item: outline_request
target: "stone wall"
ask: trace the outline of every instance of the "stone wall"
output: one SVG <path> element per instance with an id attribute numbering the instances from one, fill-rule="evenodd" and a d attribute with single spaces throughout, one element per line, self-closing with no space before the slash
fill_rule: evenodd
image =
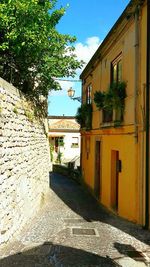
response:
<path id="1" fill-rule="evenodd" d="M 49 146 L 46 131 L 46 121 L 40 120 L 35 117 L 33 108 L 31 108 L 31 103 L 27 102 L 21 93 L 11 85 L 2 79 L 0 79 L 0 244 L 9 240 L 13 236 L 16 231 L 20 230 L 35 213 L 43 202 L 49 187 Z"/>

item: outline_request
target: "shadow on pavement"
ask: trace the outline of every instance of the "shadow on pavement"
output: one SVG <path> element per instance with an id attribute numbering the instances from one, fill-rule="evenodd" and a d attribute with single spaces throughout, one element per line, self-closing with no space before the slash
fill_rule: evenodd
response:
<path id="1" fill-rule="evenodd" d="M 109 258 L 102 257 L 95 254 L 84 251 L 80 249 L 77 249 L 69 247 L 57 245 L 54 245 L 50 242 L 45 242 L 43 245 L 32 248 L 14 255 L 12 255 L 0 260 L 0 266 L 3 267 L 13 266 L 16 267 L 46 267 L 53 266 L 62 267 L 68 267 L 72 266 L 77 267 L 92 267 L 96 266 L 105 267 L 117 267 L 118 265 L 116 264 Z"/>
<path id="2" fill-rule="evenodd" d="M 59 175 L 61 174 L 51 173 L 50 176 L 50 186 L 51 188 L 56 194 L 66 205 L 83 218 L 86 222 L 98 221 L 111 225 L 117 228 L 141 241 L 146 244 L 150 245 L 150 231 L 149 231 L 142 229 L 142 227 L 131 222 L 129 222 L 113 214 L 106 209 L 98 203 L 96 199 L 87 191 L 80 185 L 73 180 L 72 180 L 65 176 Z"/>
<path id="3" fill-rule="evenodd" d="M 115 241 L 114 246 L 118 251 L 121 254 L 127 257 L 129 257 L 135 260 L 136 261 L 143 262 L 144 260 L 144 255 L 140 252 L 135 249 L 132 245 L 119 243 L 120 242 L 116 242 Z"/>

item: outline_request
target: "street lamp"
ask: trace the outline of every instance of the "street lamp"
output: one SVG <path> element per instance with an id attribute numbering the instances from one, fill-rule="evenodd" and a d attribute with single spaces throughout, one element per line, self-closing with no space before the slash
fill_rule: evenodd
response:
<path id="1" fill-rule="evenodd" d="M 76 100 L 80 102 L 81 102 L 81 97 L 74 97 L 75 93 L 75 89 L 74 91 L 72 87 L 70 87 L 68 91 L 68 95 L 72 100 Z"/>

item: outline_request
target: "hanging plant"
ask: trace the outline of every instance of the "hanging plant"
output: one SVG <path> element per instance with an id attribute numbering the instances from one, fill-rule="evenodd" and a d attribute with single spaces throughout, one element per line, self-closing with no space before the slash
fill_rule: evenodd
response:
<path id="1" fill-rule="evenodd" d="M 54 148 L 54 144 L 53 146 L 50 142 L 50 154 L 51 162 L 53 162 L 54 156 L 53 157 Z"/>
<path id="2" fill-rule="evenodd" d="M 105 93 L 100 91 L 96 91 L 94 95 L 94 101 L 96 105 L 100 110 L 104 108 L 104 105 Z"/>
<path id="3" fill-rule="evenodd" d="M 106 92 L 96 91 L 94 95 L 94 101 L 96 105 L 99 109 L 99 110 L 104 109 L 109 111 L 113 109 L 113 105 L 112 92 L 110 91 Z"/>
<path id="4" fill-rule="evenodd" d="M 78 109 L 75 117 L 78 124 L 80 124 L 81 128 L 84 124 L 84 123 L 82 111 L 82 107 L 79 107 Z"/>
<path id="5" fill-rule="evenodd" d="M 110 90 L 105 93 L 104 102 L 104 107 L 103 108 L 107 111 L 112 111 L 113 109 L 113 95 L 111 91 Z"/>
<path id="6" fill-rule="evenodd" d="M 101 109 L 110 112 L 112 112 L 113 109 L 115 109 L 119 115 L 121 121 L 123 118 L 123 114 L 125 105 L 126 89 L 126 82 L 122 81 L 120 82 L 115 82 L 111 83 L 107 91 L 106 92 L 96 91 L 94 95 L 94 101 L 97 107 L 101 110 Z"/>
<path id="7" fill-rule="evenodd" d="M 99 110 L 103 109 L 108 110 L 108 111 L 113 109 L 113 96 L 111 91 L 110 90 L 106 92 L 96 91 L 94 95 L 94 101 L 96 105 L 99 109 Z"/>
<path id="8" fill-rule="evenodd" d="M 110 91 L 112 95 L 113 107 L 115 109 L 119 109 L 124 110 L 125 101 L 124 101 L 126 97 L 126 82 L 122 81 L 120 82 L 116 82 L 111 84 L 109 89 L 109 93 Z"/>
<path id="9" fill-rule="evenodd" d="M 80 125 L 82 128 L 86 128 L 87 130 L 91 129 L 92 125 L 92 105 L 90 104 L 82 104 L 81 107 L 78 108 L 76 116 L 76 120 Z"/>

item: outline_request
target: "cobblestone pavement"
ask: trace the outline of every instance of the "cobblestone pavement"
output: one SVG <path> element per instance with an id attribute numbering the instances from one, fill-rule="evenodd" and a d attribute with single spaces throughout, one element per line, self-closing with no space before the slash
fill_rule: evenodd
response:
<path id="1" fill-rule="evenodd" d="M 56 174 L 51 174 L 49 195 L 43 208 L 39 211 L 37 215 L 23 231 L 15 236 L 15 238 L 6 246 L 0 246 L 0 267 L 47 267 L 51 266 L 60 267 L 68 267 L 72 266 L 81 267 L 115 267 L 119 266 L 126 267 L 150 266 L 150 232 L 145 230 L 110 213 L 98 204 L 95 199 L 78 184 L 66 177 Z"/>

